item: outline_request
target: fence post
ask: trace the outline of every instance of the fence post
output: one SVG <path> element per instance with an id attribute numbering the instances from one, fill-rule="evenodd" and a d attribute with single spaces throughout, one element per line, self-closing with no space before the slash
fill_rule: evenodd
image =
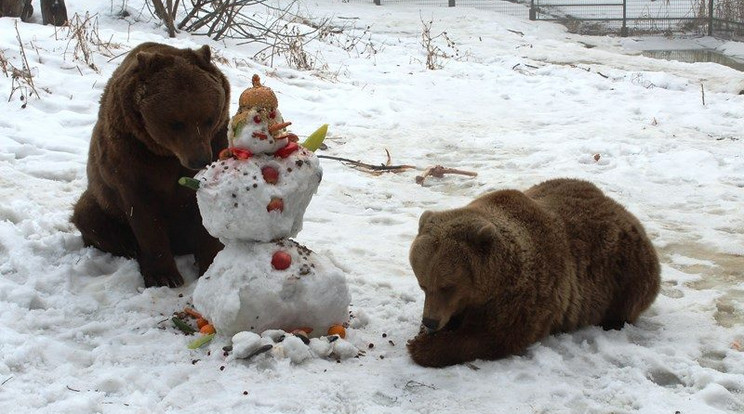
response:
<path id="1" fill-rule="evenodd" d="M 708 34 L 709 36 L 713 36 L 713 28 L 714 18 L 713 14 L 714 10 L 714 0 L 709 0 L 709 15 L 708 30 Z"/>
<path id="2" fill-rule="evenodd" d="M 380 6 L 381 4 L 381 0 L 373 0 L 374 4 Z"/>
<path id="3" fill-rule="evenodd" d="M 533 21 L 536 20 L 536 13 L 535 4 L 535 0 L 530 0 L 529 19 Z"/>
<path id="4" fill-rule="evenodd" d="M 448 6 L 450 7 L 454 7 L 456 6 L 455 1 L 457 0 L 449 0 L 449 2 Z"/>
<path id="5" fill-rule="evenodd" d="M 627 0 L 623 0 L 622 9 L 623 10 L 622 15 L 621 37 L 627 37 L 628 35 L 627 20 Z"/>

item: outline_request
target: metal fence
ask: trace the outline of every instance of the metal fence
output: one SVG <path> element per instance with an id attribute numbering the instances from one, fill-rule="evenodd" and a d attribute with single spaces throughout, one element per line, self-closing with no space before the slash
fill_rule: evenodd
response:
<path id="1" fill-rule="evenodd" d="M 529 16 L 529 12 L 530 0 L 438 0 L 341 0 L 344 1 L 358 3 L 373 3 L 377 5 L 410 4 L 431 7 L 453 7 L 457 6 L 491 10 L 517 17 L 525 17 Z"/>
<path id="2" fill-rule="evenodd" d="M 445 7 L 463 6 L 488 9 L 515 16 L 528 17 L 532 20 L 543 20 L 558 21 L 566 25 L 570 31 L 590 34 L 617 33 L 625 36 L 629 34 L 654 33 L 691 32 L 725 37 L 738 38 L 744 37 L 744 0 L 362 0 L 379 5 L 401 3 Z"/>

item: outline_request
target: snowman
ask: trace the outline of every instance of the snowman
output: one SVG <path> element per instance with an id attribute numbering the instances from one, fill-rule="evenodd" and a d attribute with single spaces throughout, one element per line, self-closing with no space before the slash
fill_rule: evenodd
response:
<path id="1" fill-rule="evenodd" d="M 255 335 L 272 330 L 292 331 L 298 328 L 324 334 L 330 326 L 348 323 L 350 296 L 344 274 L 328 260 L 290 238 L 296 236 L 302 227 L 304 213 L 322 178 L 322 169 L 314 152 L 297 143 L 297 136 L 286 130 L 291 123 L 283 121 L 275 93 L 269 88 L 261 85 L 258 75 L 253 75 L 253 85 L 240 95 L 238 112 L 231 120 L 228 133 L 229 147 L 220 153 L 220 158 L 194 177 L 199 183 L 196 195 L 205 228 L 225 245 L 210 267 L 198 281 L 193 294 L 193 304 L 215 327 L 220 335 L 231 335 L 248 331 Z"/>

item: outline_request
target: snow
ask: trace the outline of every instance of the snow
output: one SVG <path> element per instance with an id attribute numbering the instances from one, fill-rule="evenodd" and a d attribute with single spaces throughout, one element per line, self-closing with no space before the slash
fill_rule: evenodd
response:
<path id="1" fill-rule="evenodd" d="M 257 154 L 247 159 L 228 159 L 214 162 L 195 176 L 200 182 L 196 196 L 205 227 L 210 234 L 226 243 L 232 240 L 250 240 L 267 242 L 278 238 L 293 237 L 301 231 L 305 212 L 321 181 L 322 169 L 316 154 L 302 148 L 283 158 L 265 154 Z M 264 177 L 263 168 L 273 168 L 278 174 L 278 180 L 273 184 L 267 183 Z M 281 201 L 282 209 L 269 208 L 270 203 L 276 199 Z"/>
<path id="2" fill-rule="evenodd" d="M 559 25 L 506 16 L 489 10 L 349 3 L 338 0 L 302 1 L 299 13 L 312 20 L 328 17 L 344 31 L 311 41 L 304 49 L 316 63 L 316 71 L 297 71 L 277 55 L 273 65 L 252 59 L 260 46 L 180 34 L 170 40 L 136 0 L 125 2 L 131 16 L 119 19 L 120 4 L 82 0 L 68 4 L 68 15 L 91 13 L 100 38 L 111 45 L 93 48 L 87 63 L 67 30 L 0 18 L 0 53 L 15 68 L 23 67 L 16 25 L 40 98 L 28 96 L 32 89 L 4 72 L 0 79 L 0 305 L 0 410 L 11 412 L 344 412 L 707 413 L 735 413 L 744 411 L 744 330 L 744 215 L 744 127 L 744 78 L 740 72 L 712 63 L 680 63 L 638 56 L 639 39 L 572 35 Z M 291 339 L 289 357 L 265 354 L 248 360 L 232 359 L 221 351 L 232 339 L 219 335 L 203 349 L 188 350 L 191 339 L 173 328 L 169 317 L 191 303 L 197 275 L 190 256 L 177 259 L 187 285 L 178 289 L 144 287 L 136 262 L 83 247 L 78 231 L 68 222 L 72 206 L 84 189 L 88 143 L 103 86 L 126 51 L 143 41 L 165 42 L 180 47 L 212 46 L 219 65 L 231 82 L 234 114 L 238 96 L 256 72 L 277 93 L 283 113 L 301 140 L 321 124 L 330 123 L 326 155 L 384 165 L 389 150 L 392 164 L 416 166 L 399 173 L 372 174 L 329 159 L 320 159 L 325 176 L 307 210 L 297 241 L 327 258 L 345 274 L 353 300 L 347 337 L 339 348 L 348 359 L 302 358 L 302 352 L 329 352 Z M 640 218 L 657 248 L 663 265 L 661 295 L 635 326 L 607 332 L 595 327 L 543 339 L 521 356 L 438 369 L 424 369 L 411 363 L 404 344 L 417 333 L 424 300 L 408 265 L 407 252 L 423 210 L 456 208 L 488 190 L 527 187 L 556 176 L 591 180 Z M 426 55 L 421 45 L 422 19 L 432 21 L 432 35 L 446 31 L 454 46 L 437 37 L 433 43 L 454 56 L 440 59 L 438 70 L 426 70 Z M 477 177 L 450 175 L 414 183 L 425 168 L 437 164 L 479 173 Z M 730 41 L 715 45 L 717 51 L 742 56 L 742 44 Z"/>
<path id="3" fill-rule="evenodd" d="M 323 257 L 289 239 L 282 239 L 275 242 L 256 242 L 231 240 L 215 258 L 213 263 L 198 281 L 193 292 L 193 302 L 196 309 L 217 328 L 218 332 L 229 335 L 248 330 L 259 334 L 268 329 L 283 329 L 291 332 L 295 328 L 311 327 L 316 337 L 319 333 L 325 334 L 331 325 L 348 323 L 348 309 L 351 299 L 343 272 Z M 280 269 L 273 266 L 272 258 L 276 251 L 287 253 L 292 260 L 287 268 Z"/>

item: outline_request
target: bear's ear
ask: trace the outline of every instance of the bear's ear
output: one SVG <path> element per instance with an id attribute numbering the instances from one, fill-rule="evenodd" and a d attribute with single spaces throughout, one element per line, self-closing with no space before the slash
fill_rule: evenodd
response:
<path id="1" fill-rule="evenodd" d="M 143 52 L 137 53 L 138 67 L 143 73 L 154 73 L 165 67 L 173 65 L 175 61 L 175 57 L 171 55 L 165 55 L 157 53 Z"/>
<path id="2" fill-rule="evenodd" d="M 211 50 L 209 46 L 207 45 L 203 45 L 202 47 L 195 51 L 195 53 L 199 59 L 203 61 L 204 63 L 209 64 L 211 61 Z"/>
<path id="3" fill-rule="evenodd" d="M 419 221 L 419 225 L 418 229 L 419 233 L 422 233 L 422 231 L 426 225 L 431 219 L 434 215 L 434 212 L 427 210 L 421 214 Z"/>
<path id="4" fill-rule="evenodd" d="M 497 238 L 498 234 L 498 230 L 495 225 L 489 222 L 483 221 L 475 224 L 471 231 L 467 236 L 467 240 L 480 250 L 485 251 L 490 249 L 493 243 Z"/>

